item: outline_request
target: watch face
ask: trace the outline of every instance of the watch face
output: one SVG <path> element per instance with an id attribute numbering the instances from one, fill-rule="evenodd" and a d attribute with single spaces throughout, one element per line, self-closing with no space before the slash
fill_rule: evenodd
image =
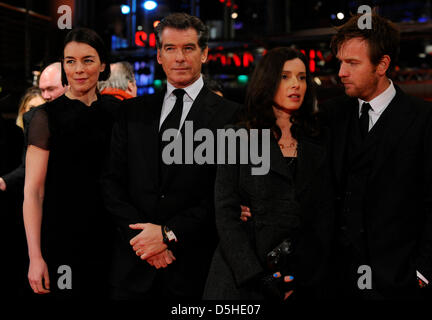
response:
<path id="1" fill-rule="evenodd" d="M 176 243 L 177 239 L 175 235 L 172 231 L 168 231 L 166 234 L 169 241 L 172 242 L 170 241 L 175 241 Z"/>

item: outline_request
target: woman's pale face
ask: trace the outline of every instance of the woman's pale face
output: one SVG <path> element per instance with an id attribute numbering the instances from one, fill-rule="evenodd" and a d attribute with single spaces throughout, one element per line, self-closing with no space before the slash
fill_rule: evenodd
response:
<path id="1" fill-rule="evenodd" d="M 306 67 L 302 60 L 295 58 L 296 59 L 288 60 L 285 62 L 281 72 L 281 80 L 273 101 L 288 112 L 297 110 L 302 105 L 307 87 L 306 76 Z M 273 107 L 275 114 L 276 114 L 280 111 Z"/>
<path id="2" fill-rule="evenodd" d="M 45 103 L 45 100 L 41 97 L 43 96 L 36 96 L 32 98 L 27 102 L 27 103 L 25 107 L 25 112 L 29 111 L 32 108 L 36 107 Z"/>
<path id="3" fill-rule="evenodd" d="M 81 95 L 89 93 L 96 90 L 97 82 L 99 78 L 99 74 L 105 70 L 105 63 L 101 63 L 100 58 L 96 50 L 88 44 L 74 41 L 67 44 L 64 49 L 64 56 L 63 67 L 72 93 Z"/>

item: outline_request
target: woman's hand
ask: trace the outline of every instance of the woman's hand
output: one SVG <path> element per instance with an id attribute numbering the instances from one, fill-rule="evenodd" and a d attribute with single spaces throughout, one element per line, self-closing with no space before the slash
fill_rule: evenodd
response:
<path id="1" fill-rule="evenodd" d="M 240 205 L 241 209 L 241 214 L 240 218 L 243 222 L 247 222 L 249 218 L 253 217 L 252 216 L 251 211 L 250 213 L 250 208 L 246 206 Z"/>
<path id="2" fill-rule="evenodd" d="M 294 277 L 289 275 L 283 276 L 280 272 L 276 272 L 272 274 L 267 274 L 260 278 L 260 282 L 261 288 L 265 297 L 270 300 L 277 301 L 282 301 L 288 299 L 293 293 L 292 284 Z"/>
<path id="3" fill-rule="evenodd" d="M 38 294 L 45 294 L 50 292 L 50 283 L 47 264 L 42 257 L 38 258 L 30 259 L 29 271 L 28 272 L 28 277 L 30 285 L 34 292 Z"/>
<path id="4" fill-rule="evenodd" d="M 294 279 L 294 277 L 289 275 L 285 276 L 284 277 L 284 282 L 287 283 L 292 282 Z M 286 300 L 293 292 L 293 290 L 290 290 L 284 293 L 284 299 L 282 300 Z M 281 277 L 281 273 L 279 272 L 277 272 L 273 275 L 276 279 L 277 278 Z"/>

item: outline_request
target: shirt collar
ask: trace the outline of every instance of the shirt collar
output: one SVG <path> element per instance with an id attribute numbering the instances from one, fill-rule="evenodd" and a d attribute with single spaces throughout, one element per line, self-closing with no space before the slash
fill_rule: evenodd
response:
<path id="1" fill-rule="evenodd" d="M 182 88 L 186 91 L 186 95 L 193 101 L 195 100 L 203 86 L 204 86 L 204 82 L 201 74 L 200 76 L 195 82 L 188 86 L 184 88 Z M 170 97 L 175 95 L 171 93 L 177 88 L 170 84 L 167 80 L 167 91 L 165 96 L 165 100 Z"/>
<path id="2" fill-rule="evenodd" d="M 392 81 L 389 79 L 390 83 L 389 87 L 383 92 L 379 95 L 367 103 L 371 104 L 370 105 L 373 111 L 374 112 L 379 114 L 383 112 L 384 110 L 390 103 L 395 96 L 396 94 L 396 90 Z M 363 99 L 358 98 L 359 104 L 359 112 L 360 112 L 362 104 L 367 101 L 361 100 Z"/>

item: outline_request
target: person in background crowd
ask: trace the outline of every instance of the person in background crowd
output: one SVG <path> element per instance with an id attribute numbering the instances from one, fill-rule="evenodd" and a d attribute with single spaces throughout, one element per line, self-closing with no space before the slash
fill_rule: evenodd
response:
<path id="1" fill-rule="evenodd" d="M 22 154 L 22 161 L 20 166 L 0 178 L 0 190 L 5 191 L 8 185 L 16 191 L 19 195 L 23 193 L 25 170 L 25 160 L 27 145 L 27 128 L 34 114 L 35 109 L 31 108 L 26 109 L 20 107 L 18 112 L 17 125 L 23 129 L 24 133 L 24 150 Z M 61 62 L 54 62 L 42 70 L 39 80 L 39 85 L 40 93 L 45 101 L 51 101 L 64 94 L 67 90 L 67 86 L 64 86 L 61 81 Z M 35 102 L 42 104 L 40 99 L 36 99 Z M 25 110 L 25 112 L 20 115 L 20 110 Z M 35 89 L 31 89 L 32 92 Z"/>
<path id="2" fill-rule="evenodd" d="M 157 43 L 157 60 L 167 76 L 167 86 L 163 93 L 124 101 L 122 108 L 124 114 L 113 130 L 109 168 L 104 178 L 105 202 L 117 226 L 111 282 L 113 299 L 200 299 L 215 245 L 214 208 L 213 201 L 215 166 L 207 164 L 199 165 L 167 164 L 161 153 L 168 143 L 161 138 L 167 129 L 177 129 L 184 136 L 185 121 L 193 121 L 194 132 L 197 128 L 207 128 L 214 131 L 232 121 L 239 106 L 218 96 L 204 86 L 201 71 L 202 64 L 206 61 L 208 50 L 208 28 L 196 17 L 181 13 L 174 13 L 164 18 L 156 27 Z"/>
<path id="3" fill-rule="evenodd" d="M 64 298 L 75 297 L 86 298 L 105 297 L 107 290 L 106 282 L 109 263 L 110 248 L 109 220 L 103 208 L 99 185 L 100 175 L 110 140 L 115 105 L 111 105 L 112 101 L 106 101 L 97 91 L 97 80 L 106 80 L 110 73 L 108 54 L 102 40 L 93 30 L 85 28 L 76 28 L 69 32 L 64 41 L 62 65 L 62 83 L 69 86 L 69 90 L 61 96 L 37 108 L 29 126 L 23 212 L 30 262 L 28 274 L 29 283 L 35 293 L 40 294 L 48 293 L 55 298 Z M 105 244 L 100 245 L 101 238 Z"/>
<path id="4" fill-rule="evenodd" d="M 32 87 L 28 89 L 27 89 L 24 95 L 21 100 L 18 110 L 18 114 L 16 122 L 17 126 L 24 130 L 23 117 L 24 113 L 28 112 L 29 110 L 42 104 L 46 102 L 45 101 L 44 99 L 41 95 L 41 90 L 37 87 Z"/>
<path id="5" fill-rule="evenodd" d="M 0 235 L 0 249 L 2 253 L 2 271 L 4 275 L 3 285 L 7 288 L 7 296 L 14 298 L 23 296 L 25 291 L 25 286 L 24 279 L 25 271 L 23 267 L 25 264 L 25 246 L 20 205 L 20 197 L 13 193 L 0 191 L 0 211 L 2 219 L 2 231 Z M 15 168 L 19 163 L 22 150 L 22 130 L 11 121 L 4 119 L 0 114 L 0 175 L 3 176 Z M 22 207 L 22 196 L 21 198 L 21 209 Z"/>
<path id="6" fill-rule="evenodd" d="M 223 89 L 221 84 L 217 81 L 208 77 L 204 77 L 204 84 L 212 91 L 222 97 L 223 97 Z"/>
<path id="7" fill-rule="evenodd" d="M 105 81 L 100 81 L 98 84 L 98 89 L 102 95 L 110 95 L 120 100 L 132 98 L 137 96 L 137 87 L 132 65 L 129 62 L 123 61 L 111 64 L 111 74 L 109 79 Z"/>
<path id="8" fill-rule="evenodd" d="M 30 110 L 30 109 L 42 104 L 46 101 L 41 97 L 41 90 L 37 87 L 32 87 L 27 89 L 25 93 L 21 99 L 20 104 L 18 110 L 18 115 L 16 121 L 16 125 L 24 130 L 23 118 L 23 114 Z M 18 189 L 17 186 L 21 186 L 18 188 L 22 191 L 24 179 L 24 172 L 22 172 L 21 166 L 14 170 L 0 177 L 0 191 L 6 191 L 8 185 Z"/>
<path id="9" fill-rule="evenodd" d="M 218 166 L 215 190 L 216 223 L 220 241 L 213 259 L 207 282 L 204 298 L 214 300 L 256 300 L 281 301 L 294 294 L 291 299 L 325 298 L 332 234 L 333 210 L 332 205 L 332 190 L 330 181 L 329 146 L 329 130 L 320 127 L 316 116 L 314 92 L 306 57 L 296 50 L 281 47 L 270 50 L 257 65 L 251 78 L 246 98 L 246 109 L 240 127 L 248 129 L 267 129 L 271 131 L 270 150 L 270 171 L 264 175 L 255 175 L 251 173 L 252 164 L 223 164 Z M 281 245 L 286 245 L 290 252 L 283 253 L 272 261 L 267 260 L 270 252 Z M 241 205 L 248 206 L 253 215 L 246 223 L 238 219 Z"/>
<path id="10" fill-rule="evenodd" d="M 41 73 L 39 80 L 39 84 L 38 85 L 42 93 L 42 97 L 48 102 L 52 101 L 62 95 L 67 91 L 67 86 L 63 85 L 61 78 L 61 62 L 54 62 L 46 67 Z"/>

